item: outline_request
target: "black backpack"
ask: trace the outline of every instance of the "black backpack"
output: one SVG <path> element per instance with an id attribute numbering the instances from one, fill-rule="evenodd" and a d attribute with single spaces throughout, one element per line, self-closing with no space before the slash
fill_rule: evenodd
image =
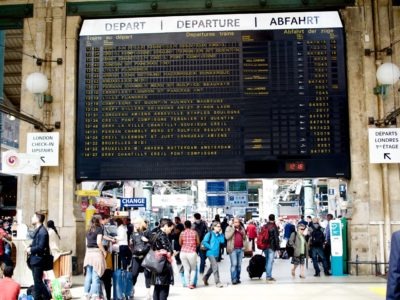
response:
<path id="1" fill-rule="evenodd" d="M 321 230 L 320 228 L 316 229 L 313 229 L 312 233 L 311 234 L 311 246 L 314 247 L 319 247 L 323 246 L 324 242 L 325 242 L 325 238 L 324 234 Z"/>
<path id="2" fill-rule="evenodd" d="M 199 238 L 201 242 L 204 238 L 204 237 L 208 231 L 207 225 L 206 225 L 204 221 L 200 221 L 200 223 L 194 222 L 194 229 L 197 233 L 199 237 Z"/>

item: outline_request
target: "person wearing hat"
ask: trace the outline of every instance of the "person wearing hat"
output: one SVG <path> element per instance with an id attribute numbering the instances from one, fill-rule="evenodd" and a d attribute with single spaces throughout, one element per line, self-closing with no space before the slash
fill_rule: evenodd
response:
<path id="1" fill-rule="evenodd" d="M 288 244 L 294 248 L 294 252 L 291 263 L 292 265 L 291 274 L 294 279 L 295 275 L 296 269 L 300 265 L 300 273 L 299 277 L 303 279 L 305 278 L 305 263 L 308 256 L 308 245 L 304 235 L 304 233 L 306 226 L 300 222 L 297 226 L 297 231 L 292 233 L 288 242 Z"/>

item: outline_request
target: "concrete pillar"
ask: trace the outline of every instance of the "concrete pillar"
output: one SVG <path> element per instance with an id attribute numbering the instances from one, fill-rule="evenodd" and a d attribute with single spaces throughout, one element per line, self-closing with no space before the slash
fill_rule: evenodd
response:
<path id="1" fill-rule="evenodd" d="M 304 212 L 305 216 L 310 215 L 314 215 L 315 217 L 315 208 L 314 197 L 313 180 L 311 179 L 303 179 L 304 197 Z"/>

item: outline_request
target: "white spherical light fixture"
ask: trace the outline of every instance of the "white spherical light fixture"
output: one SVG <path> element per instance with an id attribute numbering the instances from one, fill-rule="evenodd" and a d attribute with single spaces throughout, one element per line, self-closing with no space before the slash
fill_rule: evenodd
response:
<path id="1" fill-rule="evenodd" d="M 376 74 L 377 79 L 379 83 L 379 84 L 386 85 L 393 85 L 397 83 L 400 79 L 400 70 L 398 66 L 392 63 L 384 63 L 378 67 Z"/>
<path id="2" fill-rule="evenodd" d="M 46 75 L 42 73 L 36 72 L 29 74 L 26 80 L 26 86 L 29 92 L 33 93 L 34 95 L 34 99 L 38 101 L 38 104 L 40 108 L 43 106 L 44 101 L 44 97 L 43 93 L 48 89 L 48 80 Z"/>

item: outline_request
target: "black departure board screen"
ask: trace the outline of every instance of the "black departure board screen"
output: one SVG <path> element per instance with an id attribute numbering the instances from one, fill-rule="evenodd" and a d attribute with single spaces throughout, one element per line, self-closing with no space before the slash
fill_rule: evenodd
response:
<path id="1" fill-rule="evenodd" d="M 337 12 L 304 13 L 166 17 L 98 20 L 86 20 L 83 25 L 79 43 L 79 81 L 78 85 L 76 173 L 77 180 L 142 179 L 265 178 L 294 177 L 350 177 L 348 115 L 345 58 L 344 31 Z"/>

